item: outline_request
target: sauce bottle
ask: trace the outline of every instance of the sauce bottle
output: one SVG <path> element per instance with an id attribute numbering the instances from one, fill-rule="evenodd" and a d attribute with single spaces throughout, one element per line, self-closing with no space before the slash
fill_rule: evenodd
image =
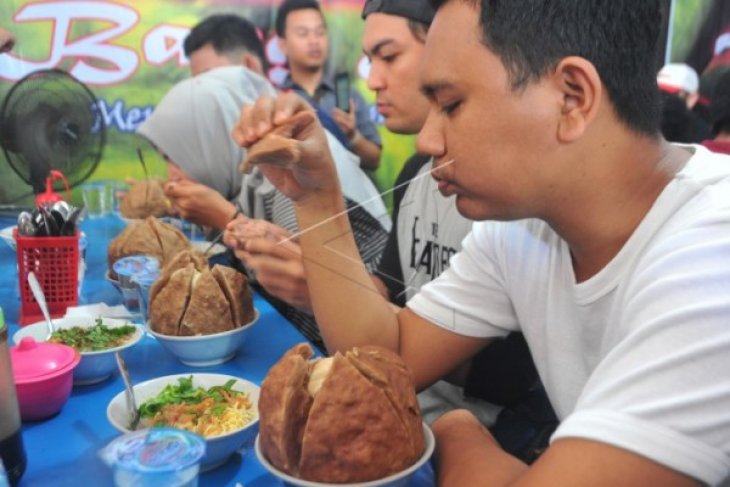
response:
<path id="1" fill-rule="evenodd" d="M 26 468 L 26 456 L 22 438 L 20 417 L 8 345 L 8 331 L 0 308 L 0 457 L 4 465 L 8 479 L 11 485 L 17 485 Z"/>

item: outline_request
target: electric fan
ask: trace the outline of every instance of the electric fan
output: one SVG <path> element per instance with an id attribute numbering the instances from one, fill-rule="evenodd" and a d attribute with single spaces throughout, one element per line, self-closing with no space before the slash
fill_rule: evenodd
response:
<path id="1" fill-rule="evenodd" d="M 57 179 L 63 179 L 66 190 L 81 183 L 91 175 L 100 161 L 105 141 L 104 125 L 99 118 L 96 98 L 86 86 L 67 72 L 57 69 L 34 71 L 13 85 L 4 100 L 0 112 L 0 142 L 5 156 L 12 169 L 34 190 L 37 204 L 49 202 L 49 193 L 53 196 L 53 188 L 61 189 Z"/>

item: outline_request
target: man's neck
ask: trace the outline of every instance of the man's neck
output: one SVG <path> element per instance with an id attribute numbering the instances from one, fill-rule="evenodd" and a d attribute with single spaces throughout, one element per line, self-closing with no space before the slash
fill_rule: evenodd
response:
<path id="1" fill-rule="evenodd" d="M 554 205 L 546 211 L 547 215 L 545 219 L 570 246 L 577 283 L 584 281 L 596 274 L 616 256 L 648 213 L 663 190 L 692 155 L 685 150 L 671 145 L 659 138 L 608 131 L 608 135 L 595 140 L 591 147 L 585 146 L 571 167 L 567 167 L 569 182 L 560 190 Z"/>
<path id="2" fill-rule="evenodd" d="M 310 96 L 314 95 L 322 80 L 323 70 L 322 68 L 303 68 L 294 66 L 290 66 L 290 75 L 293 81 L 306 91 Z"/>
<path id="3" fill-rule="evenodd" d="M 717 142 L 730 142 L 730 132 L 721 132 L 713 139 Z"/>

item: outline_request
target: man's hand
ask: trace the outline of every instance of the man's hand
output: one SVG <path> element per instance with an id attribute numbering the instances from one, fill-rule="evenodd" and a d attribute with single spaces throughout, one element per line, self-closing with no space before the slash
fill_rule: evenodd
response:
<path id="1" fill-rule="evenodd" d="M 357 122 L 355 114 L 355 104 L 351 98 L 349 102 L 350 107 L 350 111 L 346 112 L 338 108 L 334 108 L 331 114 L 334 120 L 350 142 L 357 136 Z"/>
<path id="2" fill-rule="evenodd" d="M 285 93 L 276 98 L 260 97 L 254 105 L 244 107 L 239 121 L 232 131 L 232 137 L 240 146 L 250 148 L 273 131 L 276 135 L 295 142 L 298 154 L 297 160 L 288 160 L 276 161 L 269 158 L 258 167 L 274 186 L 296 203 L 304 201 L 314 193 L 335 194 L 340 197 L 336 170 L 328 146 L 325 134 L 315 114 L 307 102 L 293 93 Z M 261 161 L 251 159 L 251 163 L 256 164 Z"/>
<path id="3" fill-rule="evenodd" d="M 224 243 L 235 250 L 236 256 L 250 269 L 255 272 L 257 282 L 263 286 L 269 293 L 297 308 L 311 313 L 312 309 L 304 269 L 300 247 L 286 230 L 269 222 L 241 216 L 228 224 L 224 236 Z"/>
<path id="4" fill-rule="evenodd" d="M 361 167 L 365 169 L 375 170 L 379 167 L 380 161 L 381 149 L 378 145 L 364 137 L 357 129 L 356 106 L 351 98 L 349 113 L 336 108 L 332 112 L 332 116 L 336 123 L 346 136 L 350 144 L 350 150 L 361 159 Z"/>
<path id="5" fill-rule="evenodd" d="M 201 184 L 188 181 L 169 182 L 164 186 L 165 194 L 171 202 L 173 212 L 196 224 L 212 227 L 219 230 L 223 230 L 236 211 L 234 206 L 219 193 L 213 189 Z"/>

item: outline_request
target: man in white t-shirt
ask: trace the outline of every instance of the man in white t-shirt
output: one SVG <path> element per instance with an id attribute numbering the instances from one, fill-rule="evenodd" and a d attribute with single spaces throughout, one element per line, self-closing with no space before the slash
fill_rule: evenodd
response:
<path id="1" fill-rule="evenodd" d="M 530 467 L 504 452 L 471 414 L 461 411 L 449 412 L 434 423 L 440 485 L 506 485 L 677 486 L 724 483 L 730 468 L 730 159 L 696 146 L 670 145 L 658 133 L 659 108 L 655 66 L 662 13 L 662 0 L 509 0 L 441 0 L 426 42 L 420 81 L 433 106 L 418 139 L 419 150 L 434 156 L 434 177 L 443 196 L 455 195 L 460 214 L 478 221 L 448 270 L 425 286 L 397 313 L 380 299 L 365 268 L 358 260 L 332 163 L 314 115 L 304 116 L 293 136 L 301 153 L 295 161 L 260 167 L 295 203 L 312 307 L 330 352 L 372 343 L 397 351 L 411 367 L 419 390 L 436 381 L 495 337 L 522 330 L 551 401 L 562 422 L 545 453 Z M 238 143 L 248 147 L 292 114 L 309 110 L 304 100 L 285 94 L 275 100 L 265 99 L 245 111 L 233 134 Z"/>

